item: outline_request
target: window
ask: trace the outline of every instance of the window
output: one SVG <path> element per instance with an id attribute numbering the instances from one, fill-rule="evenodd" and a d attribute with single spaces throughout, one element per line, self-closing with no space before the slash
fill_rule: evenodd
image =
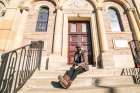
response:
<path id="1" fill-rule="evenodd" d="M 76 32 L 77 28 L 76 23 L 71 23 L 71 32 Z"/>
<path id="2" fill-rule="evenodd" d="M 82 32 L 87 32 L 87 24 L 86 23 L 82 23 Z"/>
<path id="3" fill-rule="evenodd" d="M 48 22 L 49 13 L 49 9 L 46 7 L 41 7 L 39 11 L 38 20 L 37 21 L 36 32 L 47 32 Z"/>
<path id="4" fill-rule="evenodd" d="M 122 32 L 123 30 L 123 28 L 121 20 L 119 13 L 116 9 L 112 8 L 109 8 L 108 11 L 109 17 L 111 24 L 111 28 L 113 32 Z"/>

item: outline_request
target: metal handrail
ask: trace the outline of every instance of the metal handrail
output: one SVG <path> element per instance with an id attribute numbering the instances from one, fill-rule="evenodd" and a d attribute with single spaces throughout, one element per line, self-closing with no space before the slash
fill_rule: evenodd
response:
<path id="1" fill-rule="evenodd" d="M 129 42 L 129 43 L 132 53 L 135 63 L 135 64 L 137 68 L 139 64 L 140 66 L 140 41 L 137 40 L 133 40 Z"/>
<path id="2" fill-rule="evenodd" d="M 17 93 L 17 92 L 26 82 L 32 75 L 37 68 L 40 69 L 41 58 L 42 54 L 42 49 L 44 45 L 43 41 L 32 41 L 31 44 L 26 45 L 22 47 L 16 49 L 2 54 L 1 58 L 2 60 L 0 68 L 0 93 Z"/>
<path id="3" fill-rule="evenodd" d="M 135 84 L 140 84 L 140 68 L 123 68 L 121 74 L 121 76 L 132 76 Z"/>
<path id="4" fill-rule="evenodd" d="M 135 71 L 136 73 L 137 68 L 139 70 L 137 74 L 132 75 L 135 83 L 138 84 L 140 84 L 140 41 L 136 40 L 133 40 L 129 42 L 129 43 L 132 53 L 135 64 L 135 67 L 137 67 L 132 69 L 134 73 Z"/>

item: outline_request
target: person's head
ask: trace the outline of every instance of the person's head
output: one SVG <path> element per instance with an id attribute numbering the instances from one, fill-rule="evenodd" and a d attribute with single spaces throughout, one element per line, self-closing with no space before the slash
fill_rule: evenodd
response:
<path id="1" fill-rule="evenodd" d="M 81 47 L 77 45 L 76 48 L 77 51 L 80 51 L 81 49 Z"/>

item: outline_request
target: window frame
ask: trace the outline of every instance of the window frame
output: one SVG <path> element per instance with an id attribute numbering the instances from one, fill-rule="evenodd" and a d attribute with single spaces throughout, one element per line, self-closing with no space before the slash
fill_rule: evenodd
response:
<path id="1" fill-rule="evenodd" d="M 111 24 L 111 28 L 112 32 L 120 32 L 124 32 L 124 28 L 123 24 L 120 13 L 118 9 L 114 7 L 109 7 L 108 10 L 108 12 L 107 12 L 109 16 L 109 19 L 111 23 L 110 26 Z M 115 12 L 117 19 L 117 23 L 119 26 L 120 31 L 114 31 L 116 30 L 113 31 L 112 26 L 113 28 L 112 24 L 113 26 L 112 22 L 113 24 L 112 19 L 109 13 L 109 10 L 113 10 L 111 11 Z"/>
<path id="2" fill-rule="evenodd" d="M 0 3 L 2 9 L 0 11 L 0 17 L 4 17 L 6 13 L 6 6 L 5 5 L 1 0 Z"/>
<path id="3" fill-rule="evenodd" d="M 36 31 L 34 32 L 47 32 L 48 28 L 49 12 L 49 7 L 45 6 L 41 6 L 38 13 L 38 17 L 36 25 Z M 44 11 L 47 11 L 47 13 L 44 12 L 44 15 L 42 11 L 43 9 L 47 9 Z M 43 17 L 46 16 L 48 17 L 44 20 Z M 43 25 L 43 26 L 39 26 L 39 25 Z M 42 19 L 41 17 L 42 15 Z M 44 26 L 44 28 L 42 27 Z M 45 15 L 46 14 L 48 15 Z"/>

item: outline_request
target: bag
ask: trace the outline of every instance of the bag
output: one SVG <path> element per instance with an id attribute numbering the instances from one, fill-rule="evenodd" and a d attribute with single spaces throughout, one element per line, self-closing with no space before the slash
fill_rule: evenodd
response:
<path id="1" fill-rule="evenodd" d="M 64 73 L 64 76 L 59 75 L 58 77 L 59 83 L 64 89 L 66 89 L 70 87 L 72 83 L 72 81 L 70 79 L 71 74 L 70 76 L 71 72 L 69 69 L 69 71 L 66 71 L 65 75 Z"/>
<path id="2" fill-rule="evenodd" d="M 70 87 L 72 82 L 70 80 L 69 76 L 65 74 L 61 80 L 59 80 L 60 85 L 65 89 L 69 88 Z"/>
<path id="3" fill-rule="evenodd" d="M 73 66 L 69 69 L 71 70 L 67 70 L 64 75 L 64 76 L 59 75 L 58 77 L 59 83 L 62 87 L 66 89 L 70 87 L 72 83 L 71 78 L 73 74 L 73 73 L 75 70 L 75 68 Z"/>

